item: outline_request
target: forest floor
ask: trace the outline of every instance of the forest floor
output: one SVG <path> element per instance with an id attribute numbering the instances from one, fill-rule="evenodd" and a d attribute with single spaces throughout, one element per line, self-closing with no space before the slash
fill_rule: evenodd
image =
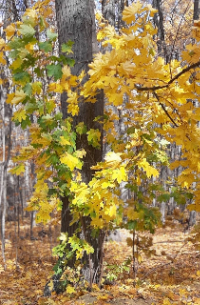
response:
<path id="1" fill-rule="evenodd" d="M 0 258 L 0 304 L 15 305 L 64 305 L 74 305 L 95 304 L 104 305 L 108 304 L 125 305 L 150 305 L 165 304 L 163 305 L 175 304 L 179 305 L 184 304 L 200 304 L 200 251 L 189 241 L 192 234 L 188 232 L 184 233 L 184 227 L 178 224 L 169 227 L 159 228 L 153 237 L 153 248 L 157 252 L 147 259 L 143 254 L 141 257 L 137 272 L 136 284 L 135 286 L 132 272 L 128 272 L 122 269 L 120 274 L 120 266 L 123 266 L 123 262 L 132 254 L 131 248 L 127 246 L 126 242 L 107 242 L 105 245 L 105 262 L 110 265 L 111 263 L 115 265 L 114 273 L 118 271 L 118 279 L 109 284 L 104 284 L 102 290 L 94 286 L 93 292 L 88 293 L 86 290 L 71 296 L 71 301 L 68 293 L 57 295 L 54 294 L 48 298 L 42 296 L 44 287 L 50 277 L 53 273 L 52 268 L 56 261 L 52 256 L 52 249 L 55 245 L 60 230 L 38 226 L 34 230 L 34 240 L 30 240 L 29 233 L 29 225 L 26 219 L 22 225 L 20 225 L 20 231 L 19 238 L 16 238 L 18 229 L 13 222 L 6 223 L 6 270 L 4 270 L 4 266 L 2 258 Z M 109 274 L 108 269 L 103 274 Z"/>

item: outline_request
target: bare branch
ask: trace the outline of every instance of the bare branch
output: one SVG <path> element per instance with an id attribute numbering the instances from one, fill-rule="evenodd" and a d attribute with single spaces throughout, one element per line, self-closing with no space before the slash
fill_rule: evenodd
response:
<path id="1" fill-rule="evenodd" d="M 160 105 L 165 113 L 171 121 L 176 127 L 179 127 L 174 120 L 170 115 L 163 104 L 160 102 L 159 97 L 154 91 L 155 98 L 156 97 L 159 102 Z"/>

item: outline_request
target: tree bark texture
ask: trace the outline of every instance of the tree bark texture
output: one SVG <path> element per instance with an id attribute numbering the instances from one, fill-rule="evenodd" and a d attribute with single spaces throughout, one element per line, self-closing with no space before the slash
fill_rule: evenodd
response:
<path id="1" fill-rule="evenodd" d="M 71 72 L 75 75 L 79 75 L 83 69 L 86 73 L 88 70 L 88 64 L 93 60 L 93 53 L 97 51 L 96 45 L 95 30 L 94 5 L 93 0 L 55 0 L 56 10 L 56 14 L 58 30 L 58 38 L 60 46 L 70 40 L 74 42 L 73 49 L 73 57 L 75 61 L 75 64 Z M 88 258 L 84 259 L 86 262 L 83 272 L 87 280 L 89 280 L 88 275 L 89 264 L 92 263 L 93 281 L 98 282 L 101 269 L 101 254 L 103 239 L 103 234 L 100 233 L 98 238 L 92 238 L 89 225 L 90 223 L 90 219 L 85 218 L 83 219 L 86 236 L 86 240 L 94 247 L 94 254 L 91 255 L 91 263 Z M 80 122 L 84 122 L 88 130 L 92 128 L 101 128 L 101 126 L 94 122 L 95 116 L 103 114 L 103 97 L 101 92 L 97 94 L 97 102 L 94 104 L 82 101 L 80 102 L 79 106 L 80 108 L 79 115 L 74 118 L 73 123 L 75 127 Z M 91 170 L 91 166 L 102 160 L 102 149 L 96 149 L 88 144 L 86 136 L 82 135 L 83 136 L 77 136 L 77 149 L 83 148 L 87 154 L 84 160 L 84 164 L 82 170 L 82 178 L 85 183 L 87 183 L 92 179 L 93 171 Z M 61 228 L 62 232 L 67 232 L 71 237 L 79 224 L 70 225 L 73 216 L 70 213 L 70 204 L 67 197 L 62 199 L 63 203 Z M 61 100 L 61 106 L 64 119 L 68 116 L 66 98 L 67 100 L 67 94 L 63 94 Z M 72 268 L 75 261 L 75 257 L 69 264 Z"/>
<path id="2" fill-rule="evenodd" d="M 152 6 L 158 10 L 158 11 L 154 16 L 154 22 L 158 29 L 158 41 L 157 43 L 159 56 L 163 56 L 167 64 L 169 61 L 169 57 L 165 41 L 164 21 L 163 18 L 162 4 L 161 0 L 153 0 Z"/>
<path id="3" fill-rule="evenodd" d="M 115 6 L 116 0 L 109 0 L 111 1 L 106 0 L 102 0 L 102 11 L 103 17 L 107 20 L 110 25 L 115 26 Z"/>
<path id="4" fill-rule="evenodd" d="M 194 9 L 193 16 L 193 20 L 198 20 L 199 18 L 199 0 L 194 0 Z"/>

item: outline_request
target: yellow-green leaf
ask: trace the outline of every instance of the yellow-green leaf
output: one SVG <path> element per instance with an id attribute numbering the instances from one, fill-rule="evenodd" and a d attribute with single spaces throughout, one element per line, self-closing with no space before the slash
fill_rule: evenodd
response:
<path id="1" fill-rule="evenodd" d="M 22 120 L 25 120 L 26 118 L 26 113 L 25 109 L 21 108 L 20 109 L 16 111 L 13 115 L 13 120 L 15 121 L 18 120 L 21 124 Z"/>
<path id="2" fill-rule="evenodd" d="M 19 175 L 24 172 L 25 172 L 25 165 L 21 163 L 21 164 L 18 165 L 9 171 L 10 173 L 14 174 Z"/>
<path id="3" fill-rule="evenodd" d="M 68 285 L 66 289 L 66 292 L 70 294 L 72 294 L 76 292 L 75 288 L 70 285 Z"/>
<path id="4" fill-rule="evenodd" d="M 26 97 L 26 95 L 23 90 L 18 90 L 20 91 L 16 91 L 15 94 L 14 98 L 12 99 L 10 103 L 14 105 L 18 105 L 20 102 L 24 101 L 24 100 Z"/>
<path id="5" fill-rule="evenodd" d="M 79 166 L 80 162 L 79 159 L 66 152 L 66 153 L 61 156 L 60 159 L 61 163 L 62 163 L 68 166 L 71 171 L 73 171 L 75 167 Z"/>

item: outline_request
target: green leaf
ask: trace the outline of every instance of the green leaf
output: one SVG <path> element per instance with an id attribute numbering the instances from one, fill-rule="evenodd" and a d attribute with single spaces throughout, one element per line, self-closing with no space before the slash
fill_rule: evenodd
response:
<path id="1" fill-rule="evenodd" d="M 38 110 L 38 108 L 37 104 L 31 101 L 27 103 L 26 102 L 25 109 L 28 115 L 29 114 L 33 114 L 34 111 Z"/>
<path id="2" fill-rule="evenodd" d="M 70 58 L 65 58 L 63 61 L 63 63 L 70 66 L 71 67 L 73 67 L 75 63 L 75 60 Z"/>
<path id="3" fill-rule="evenodd" d="M 129 128 L 128 127 L 127 132 L 128 136 L 130 134 L 134 134 L 135 133 L 135 129 L 137 129 L 133 126 Z"/>
<path id="4" fill-rule="evenodd" d="M 30 83 L 28 83 L 24 86 L 23 90 L 27 96 L 31 96 L 32 92 L 32 87 Z"/>
<path id="5" fill-rule="evenodd" d="M 48 100 L 50 101 L 46 102 L 46 109 L 49 115 L 55 108 L 57 106 L 55 105 L 55 101 L 53 100 Z"/>
<path id="6" fill-rule="evenodd" d="M 31 37 L 35 34 L 35 30 L 31 25 L 23 24 L 20 26 L 19 32 L 20 30 L 20 33 L 26 37 Z"/>
<path id="7" fill-rule="evenodd" d="M 55 165 L 60 163 L 60 161 L 56 154 L 52 154 L 48 159 L 48 161 L 47 159 L 48 164 L 55 166 Z"/>
<path id="8" fill-rule="evenodd" d="M 43 31 L 44 30 L 46 26 L 45 25 L 45 21 L 43 17 L 41 16 L 40 15 L 38 23 L 40 27 L 40 31 Z"/>
<path id="9" fill-rule="evenodd" d="M 27 128 L 27 127 L 31 125 L 31 121 L 29 117 L 25 117 L 27 118 L 21 122 L 21 127 L 23 130 Z"/>
<path id="10" fill-rule="evenodd" d="M 87 135 L 88 142 L 89 144 L 93 146 L 93 147 L 100 148 L 100 146 L 101 132 L 97 129 L 90 129 L 87 133 L 88 137 Z"/>
<path id="11" fill-rule="evenodd" d="M 22 16 L 22 20 L 24 24 L 30 25 L 34 27 L 36 24 L 36 23 L 35 19 L 29 16 Z"/>
<path id="12" fill-rule="evenodd" d="M 23 44 L 21 39 L 16 37 L 14 37 L 10 43 L 8 45 L 10 48 L 11 49 L 17 50 L 18 49 L 24 46 L 23 45 Z"/>
<path id="13" fill-rule="evenodd" d="M 46 42 L 40 42 L 39 45 L 40 50 L 42 50 L 47 53 L 52 51 L 52 44 L 48 41 L 44 41 Z"/>
<path id="14" fill-rule="evenodd" d="M 56 123 L 53 117 L 48 114 L 47 115 L 43 115 L 38 121 L 42 128 L 49 127 L 50 127 L 54 128 L 56 125 Z"/>
<path id="15" fill-rule="evenodd" d="M 170 193 L 165 193 L 160 195 L 159 195 L 157 199 L 159 202 L 165 202 L 169 201 L 170 197 L 171 197 Z"/>
<path id="16" fill-rule="evenodd" d="M 48 37 L 50 41 L 52 41 L 56 40 L 58 35 L 56 34 L 58 33 L 53 32 L 49 29 L 47 29 L 47 37 Z"/>
<path id="17" fill-rule="evenodd" d="M 129 221 L 128 224 L 128 229 L 131 230 L 135 230 L 137 227 L 137 223 L 134 219 L 134 221 Z"/>
<path id="18" fill-rule="evenodd" d="M 54 117 L 56 121 L 61 121 L 62 120 L 62 116 L 63 116 L 61 112 L 60 112 L 56 113 L 56 115 Z"/>
<path id="19" fill-rule="evenodd" d="M 72 48 L 72 47 L 74 44 L 74 42 L 72 41 L 68 41 L 67 43 L 63 44 L 62 43 L 61 50 L 64 54 L 65 53 L 70 54 L 68 53 L 73 53 Z"/>
<path id="20" fill-rule="evenodd" d="M 83 123 L 85 122 L 80 122 L 76 127 L 76 132 L 81 135 L 84 134 L 88 133 L 87 132 L 87 128 L 85 124 Z"/>
<path id="21" fill-rule="evenodd" d="M 21 72 L 20 72 L 13 74 L 13 76 L 15 81 L 19 81 L 21 82 L 23 81 L 25 83 L 29 83 L 31 79 L 29 73 L 25 71 Z"/>
<path id="22" fill-rule="evenodd" d="M 53 64 L 51 65 L 47 65 L 47 75 L 49 76 L 53 76 L 56 81 L 59 79 L 61 79 L 62 75 L 62 68 L 60 64 Z"/>
<path id="23" fill-rule="evenodd" d="M 34 69 L 34 72 L 38 75 L 36 76 L 41 77 L 43 72 L 43 69 L 40 67 L 38 67 Z"/>

